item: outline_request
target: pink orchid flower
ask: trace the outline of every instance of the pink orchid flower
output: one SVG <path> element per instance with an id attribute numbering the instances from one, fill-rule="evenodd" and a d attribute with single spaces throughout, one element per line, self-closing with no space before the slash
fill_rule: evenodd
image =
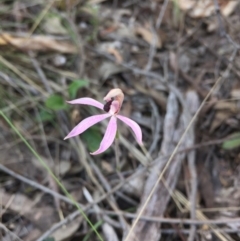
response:
<path id="1" fill-rule="evenodd" d="M 64 139 L 64 140 L 78 135 L 82 133 L 90 127 L 103 120 L 109 117 L 111 117 L 109 122 L 105 133 L 100 145 L 99 149 L 94 152 L 89 154 L 95 155 L 99 154 L 107 150 L 112 144 L 115 138 L 117 130 L 117 118 L 123 122 L 131 128 L 135 135 L 135 137 L 139 145 L 142 145 L 142 132 L 140 126 L 134 121 L 124 116 L 118 114 L 120 110 L 124 97 L 122 90 L 118 88 L 112 90 L 103 98 L 106 101 L 105 105 L 91 98 L 85 97 L 87 98 L 82 98 L 70 101 L 67 103 L 74 104 L 80 104 L 94 106 L 98 108 L 107 112 L 106 114 L 95 115 L 87 118 L 83 120 L 75 127 L 73 129 Z"/>

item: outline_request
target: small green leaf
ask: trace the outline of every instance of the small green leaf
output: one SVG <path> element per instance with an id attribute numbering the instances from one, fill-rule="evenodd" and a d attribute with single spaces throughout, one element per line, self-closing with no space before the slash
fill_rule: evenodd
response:
<path id="1" fill-rule="evenodd" d="M 88 84 L 88 81 L 84 80 L 76 80 L 74 81 L 70 84 L 68 89 L 70 98 L 74 99 L 75 97 L 76 99 L 77 92 L 80 88 L 88 86 L 89 82 Z"/>
<path id="2" fill-rule="evenodd" d="M 238 133 L 238 137 L 237 135 L 234 139 L 224 141 L 222 147 L 223 149 L 230 150 L 235 148 L 240 147 L 240 136 Z"/>
<path id="3" fill-rule="evenodd" d="M 87 130 L 81 135 L 82 139 L 85 143 L 90 151 L 90 152 L 94 152 L 95 151 L 99 148 L 101 140 L 102 140 L 102 136 L 100 131 L 98 127 L 94 126 L 95 127 L 92 127 Z"/>
<path id="4" fill-rule="evenodd" d="M 50 109 L 54 110 L 58 111 L 56 110 L 61 110 L 66 109 L 67 106 L 62 96 L 54 94 L 55 95 L 52 95 L 47 99 L 45 103 L 46 107 L 48 107 Z"/>
<path id="5" fill-rule="evenodd" d="M 54 120 L 55 116 L 55 115 L 45 110 L 41 110 L 37 118 L 38 120 L 43 122 L 47 121 L 51 121 Z"/>

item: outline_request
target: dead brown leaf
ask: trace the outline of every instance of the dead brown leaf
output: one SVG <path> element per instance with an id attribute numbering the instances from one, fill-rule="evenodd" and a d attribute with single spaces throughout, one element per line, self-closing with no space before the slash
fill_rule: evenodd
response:
<path id="1" fill-rule="evenodd" d="M 137 27 L 135 30 L 135 34 L 138 35 L 139 35 L 150 45 L 155 45 L 157 49 L 162 47 L 162 43 L 160 37 L 156 34 L 155 34 L 150 30 L 146 28 L 142 27 Z M 155 37 L 155 41 L 154 39 Z"/>
<path id="2" fill-rule="evenodd" d="M 166 96 L 162 93 L 153 89 L 144 88 L 143 86 L 137 83 L 136 82 L 134 86 L 135 88 L 135 89 L 144 94 L 149 95 L 155 100 L 160 107 L 164 110 L 166 109 L 166 104 L 167 100 Z"/>
<path id="3" fill-rule="evenodd" d="M 31 232 L 23 239 L 26 241 L 32 241 L 37 240 L 37 239 L 41 234 L 42 232 L 38 229 L 35 229 L 31 230 Z"/>
<path id="4" fill-rule="evenodd" d="M 120 53 L 116 48 L 110 48 L 112 47 L 108 48 L 108 50 L 107 50 L 109 54 L 115 55 L 113 56 L 115 57 L 118 64 L 122 63 L 123 61 L 123 59 Z"/>
<path id="5" fill-rule="evenodd" d="M 211 125 L 210 132 L 212 132 L 217 128 L 223 123 L 227 121 L 233 114 L 237 114 L 238 112 L 238 108 L 236 102 L 230 101 L 232 102 L 224 101 L 220 101 L 215 104 L 214 108 L 217 112 L 216 113 L 213 121 Z"/>
<path id="6" fill-rule="evenodd" d="M 112 62 L 103 62 L 98 71 L 99 76 L 102 80 L 106 80 L 108 78 L 112 75 L 120 73 L 124 71 L 125 69 L 125 68 L 116 64 Z"/>
<path id="7" fill-rule="evenodd" d="M 22 50 L 46 51 L 50 51 L 48 50 L 64 53 L 76 53 L 77 49 L 74 45 L 69 42 L 65 41 L 60 41 L 48 36 L 40 35 L 36 35 L 28 37 L 16 36 L 11 35 L 7 33 L 4 33 L 0 34 L 0 46 L 13 46 Z"/>
<path id="8" fill-rule="evenodd" d="M 112 167 L 110 163 L 109 165 L 109 162 L 103 160 L 101 163 L 101 166 L 104 171 L 108 174 L 115 172 L 114 171 L 113 167 Z"/>
<path id="9" fill-rule="evenodd" d="M 82 217 L 80 217 L 74 220 L 74 221 L 69 223 L 60 229 L 56 230 L 51 236 L 53 237 L 55 241 L 61 241 L 66 240 L 66 239 L 71 237 L 78 229 L 80 224 L 82 221 Z"/>
<path id="10" fill-rule="evenodd" d="M 5 191 L 4 189 L 0 189 L 0 196 L 2 205 L 12 211 L 25 217 L 36 225 L 37 228 L 43 231 L 45 231 L 54 223 L 58 221 L 57 214 L 53 208 L 49 206 L 40 207 L 36 207 L 36 202 L 23 195 L 19 193 L 13 196 Z"/>
<path id="11" fill-rule="evenodd" d="M 232 116 L 232 113 L 228 111 L 224 110 L 225 111 L 220 110 L 222 111 L 217 111 L 217 112 L 211 125 L 210 132 L 211 133 L 229 118 Z"/>
<path id="12" fill-rule="evenodd" d="M 221 102 L 217 102 L 214 108 L 217 110 L 225 110 L 229 111 L 233 113 L 237 113 L 238 109 L 236 104 L 235 102 L 219 101 Z"/>
<path id="13" fill-rule="evenodd" d="M 239 98 L 240 100 L 240 89 L 233 89 L 231 92 L 231 97 L 234 98 Z"/>
<path id="14" fill-rule="evenodd" d="M 198 0 L 200 1 L 192 0 L 178 0 L 177 2 L 180 9 L 184 11 L 187 11 L 189 15 L 190 16 L 194 18 L 201 18 L 208 17 L 214 14 L 215 14 L 215 8 L 214 1 L 210 0 Z M 234 10 L 239 2 L 240 1 L 234 0 L 220 0 L 219 3 L 220 8 L 221 12 L 224 16 L 229 16 Z"/>
<path id="15" fill-rule="evenodd" d="M 139 176 L 137 176 L 129 181 L 125 184 L 123 185 L 122 190 L 127 193 L 127 194 L 132 195 L 139 197 L 140 197 L 143 191 L 144 187 L 145 180 L 145 176 L 141 175 Z"/>

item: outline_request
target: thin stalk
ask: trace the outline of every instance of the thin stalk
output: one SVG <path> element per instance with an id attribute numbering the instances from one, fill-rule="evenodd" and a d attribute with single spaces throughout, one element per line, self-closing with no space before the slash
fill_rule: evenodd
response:
<path id="1" fill-rule="evenodd" d="M 139 146 L 141 147 L 141 148 L 143 152 L 148 160 L 148 162 L 152 162 L 153 160 L 150 154 L 145 147 L 144 144 Z"/>
<path id="2" fill-rule="evenodd" d="M 118 131 L 117 131 L 115 139 L 115 151 L 116 163 L 116 167 L 117 171 L 120 171 L 120 167 L 119 154 L 119 135 Z"/>
<path id="3" fill-rule="evenodd" d="M 116 172 L 118 176 L 121 181 L 125 181 L 124 180 L 123 176 L 120 171 L 121 169 L 119 157 L 119 135 L 118 131 L 117 131 L 115 139 L 115 148 L 116 164 Z"/>

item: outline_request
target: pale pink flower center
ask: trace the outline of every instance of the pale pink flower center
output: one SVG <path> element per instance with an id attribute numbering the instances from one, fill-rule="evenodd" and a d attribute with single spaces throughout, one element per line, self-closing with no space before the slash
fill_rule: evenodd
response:
<path id="1" fill-rule="evenodd" d="M 120 110 L 120 105 L 118 101 L 117 100 L 113 100 L 115 101 L 112 101 L 110 108 L 109 113 L 113 115 L 118 113 Z"/>

